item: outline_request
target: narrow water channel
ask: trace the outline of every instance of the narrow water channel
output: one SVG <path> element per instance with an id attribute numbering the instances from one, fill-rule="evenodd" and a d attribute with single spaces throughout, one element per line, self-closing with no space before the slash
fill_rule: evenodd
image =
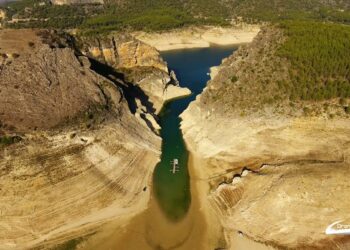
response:
<path id="1" fill-rule="evenodd" d="M 185 250 L 192 249 L 214 249 L 207 246 L 209 241 L 216 245 L 216 235 L 207 235 L 207 228 L 212 226 L 207 224 L 204 215 L 200 210 L 199 198 L 195 187 L 190 187 L 191 182 L 187 165 L 189 156 L 181 133 L 179 116 L 203 89 L 210 78 L 208 74 L 210 67 L 220 65 L 222 59 L 232 54 L 236 48 L 232 47 L 214 47 L 199 49 L 189 49 L 164 52 L 162 56 L 170 69 L 174 70 L 182 87 L 187 87 L 194 93 L 188 97 L 172 101 L 165 105 L 160 115 L 161 135 L 163 140 L 161 161 L 156 167 L 153 178 L 153 186 L 148 208 L 142 213 L 136 216 L 124 226 L 118 225 L 115 229 L 113 224 L 106 228 L 90 242 L 88 250 L 103 249 L 151 250 L 156 249 L 168 250 L 173 249 Z M 170 160 L 179 159 L 179 172 L 172 174 Z"/>
<path id="2" fill-rule="evenodd" d="M 229 47 L 214 47 L 198 49 L 189 49 L 164 52 L 161 55 L 168 64 L 169 69 L 174 70 L 182 87 L 187 87 L 192 91 L 192 95 L 188 97 L 172 101 L 166 104 L 160 116 L 161 136 L 163 140 L 161 161 L 156 167 L 154 175 L 154 184 L 153 189 L 159 205 L 168 219 L 172 221 L 177 221 L 183 218 L 186 214 L 191 204 L 190 181 L 187 165 L 188 161 L 188 152 L 185 145 L 180 128 L 180 120 L 179 116 L 203 89 L 210 77 L 208 74 L 210 67 L 220 65 L 222 59 L 227 57 L 232 54 L 235 48 L 231 46 Z M 179 160 L 179 171 L 174 174 L 171 171 L 171 162 L 174 158 Z"/>

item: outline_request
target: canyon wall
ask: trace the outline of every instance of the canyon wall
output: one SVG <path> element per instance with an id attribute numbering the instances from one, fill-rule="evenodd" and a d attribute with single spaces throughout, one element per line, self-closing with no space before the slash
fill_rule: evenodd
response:
<path id="1" fill-rule="evenodd" d="M 264 75 L 276 83 L 279 77 L 288 80 L 284 69 L 288 66 L 283 59 L 276 63 L 275 50 L 284 40 L 283 34 L 276 28 L 263 30 L 251 44 L 241 47 L 235 54 L 224 60 L 221 66 L 212 71 L 212 78 L 204 92 L 188 108 L 181 116 L 182 120 L 181 126 L 187 146 L 195 159 L 192 175 L 203 195 L 202 201 L 206 211 L 208 223 L 214 226 L 219 219 L 223 231 L 225 242 L 217 247 L 234 249 L 244 241 L 251 242 L 258 249 L 284 248 L 301 249 L 349 249 L 349 240 L 343 236 L 332 236 L 324 234 L 327 226 L 338 220 L 349 221 L 350 204 L 346 198 L 350 193 L 348 179 L 350 167 L 350 117 L 345 111 L 344 104 L 339 104 L 339 100 L 328 100 L 327 109 L 321 110 L 325 103 L 297 102 L 291 106 L 286 98 L 275 102 L 262 103 L 261 99 L 273 94 L 272 88 L 264 81 Z M 274 73 L 277 64 L 281 64 L 281 72 Z M 261 79 L 265 84 L 258 84 Z"/>
<path id="2" fill-rule="evenodd" d="M 122 79 L 109 79 L 91 69 L 92 65 L 88 57 L 77 54 L 66 39 L 48 31 L 18 30 L 1 30 L 0 35 L 0 157 L 0 249 L 24 249 L 36 247 L 47 248 L 74 239 L 81 239 L 94 233 L 106 224 L 112 222 L 120 226 L 127 222 L 134 216 L 147 208 L 151 190 L 152 174 L 160 155 L 161 139 L 152 128 L 154 113 L 149 113 L 141 100 L 143 96 L 128 94 Z M 132 112 L 133 108 L 137 109 L 137 113 Z"/>
<path id="3" fill-rule="evenodd" d="M 180 87 L 174 72 L 169 72 L 167 65 L 160 56 L 159 52 L 155 48 L 140 41 L 126 34 L 115 33 L 105 37 L 91 38 L 82 37 L 80 42 L 84 54 L 110 66 L 124 75 L 124 80 L 140 88 L 149 98 L 152 105 L 151 109 L 155 111 L 155 113 L 159 113 L 164 103 L 172 99 L 191 94 L 189 89 Z"/>

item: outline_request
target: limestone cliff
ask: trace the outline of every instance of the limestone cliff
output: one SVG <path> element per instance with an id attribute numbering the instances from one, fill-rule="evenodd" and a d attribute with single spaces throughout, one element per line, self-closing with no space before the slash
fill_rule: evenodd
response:
<path id="1" fill-rule="evenodd" d="M 47 42 L 52 34 L 48 32 L 37 32 L 29 30 L 1 30 L 0 35 L 1 58 L 0 65 L 0 227 L 0 249 L 24 249 L 36 247 L 47 247 L 96 232 L 100 227 L 111 221 L 120 225 L 147 207 L 153 170 L 159 159 L 161 139 L 149 128 L 148 113 L 140 113 L 139 117 L 132 114 L 125 92 L 120 85 L 121 79 L 113 82 L 93 71 L 87 56 L 77 56 L 72 48 Z M 145 110 L 136 96 L 133 100 L 139 110 Z"/>
<path id="2" fill-rule="evenodd" d="M 328 225 L 338 220 L 349 220 L 350 204 L 346 198 L 350 193 L 350 187 L 348 183 L 348 175 L 350 168 L 350 117 L 337 100 L 328 100 L 327 109 L 320 113 L 314 112 L 306 113 L 304 108 L 320 105 L 312 102 L 298 102 L 291 107 L 286 99 L 275 103 L 260 102 L 259 97 L 271 94 L 268 85 L 258 85 L 257 81 L 265 82 L 263 72 L 272 72 L 265 75 L 277 83 L 278 77 L 287 77 L 287 73 L 275 74 L 272 67 L 276 61 L 264 60 L 274 55 L 275 48 L 285 39 L 279 30 L 267 29 L 260 33 L 252 44 L 242 47 L 213 71 L 213 77 L 202 95 L 197 98 L 181 116 L 183 120 L 181 127 L 187 144 L 192 154 L 200 160 L 202 164 L 194 165 L 193 178 L 199 183 L 205 183 L 209 190 L 205 195 L 203 207 L 209 206 L 207 213 L 209 221 L 220 220 L 226 243 L 218 246 L 235 249 L 244 239 L 262 243 L 278 248 L 305 249 L 349 249 L 349 242 L 347 238 L 326 235 L 325 231 Z M 260 249 L 267 249 L 266 245 L 259 245 Z M 330 117 L 329 112 L 338 115 Z M 283 58 L 278 64 L 284 65 Z"/>
<path id="3" fill-rule="evenodd" d="M 164 103 L 171 99 L 182 96 L 189 95 L 190 91 L 185 88 L 180 88 L 179 84 L 174 73 L 169 71 L 167 65 L 162 59 L 158 51 L 154 48 L 126 34 L 115 33 L 105 37 L 91 38 L 81 37 L 82 50 L 84 54 L 108 65 L 124 75 L 126 81 L 135 86 L 139 87 L 150 99 L 151 104 L 156 113 L 160 111 Z"/>
<path id="4" fill-rule="evenodd" d="M 156 48 L 161 51 L 189 48 L 198 48 L 209 47 L 212 45 L 218 45 L 223 46 L 227 45 L 242 44 L 251 42 L 260 29 L 258 25 L 241 24 L 233 27 L 218 27 L 212 26 L 194 27 L 190 27 L 160 32 L 142 32 L 144 31 L 133 32 L 133 36 L 142 41 Z"/>

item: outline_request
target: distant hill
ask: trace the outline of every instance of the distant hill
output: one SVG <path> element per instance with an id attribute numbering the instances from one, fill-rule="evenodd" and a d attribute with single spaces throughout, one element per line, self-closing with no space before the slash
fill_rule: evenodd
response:
<path id="1" fill-rule="evenodd" d="M 320 20 L 346 23 L 350 23 L 350 1 L 340 0 L 307 0 L 303 1 L 295 0 L 272 0 L 268 1 L 262 0 L 180 0 L 105 0 L 24 0 L 8 4 L 8 16 L 27 21 L 10 24 L 12 28 L 32 27 L 39 28 L 79 28 L 87 34 L 95 34 L 106 33 L 112 30 L 143 30 L 148 31 L 172 29 L 190 25 L 213 25 L 220 26 L 229 25 L 232 20 L 254 23 L 263 21 L 276 22 L 287 19 L 304 19 Z"/>

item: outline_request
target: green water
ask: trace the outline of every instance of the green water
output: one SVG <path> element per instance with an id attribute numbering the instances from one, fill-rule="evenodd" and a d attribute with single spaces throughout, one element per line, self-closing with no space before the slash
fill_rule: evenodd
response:
<path id="1" fill-rule="evenodd" d="M 175 71 L 181 86 L 189 88 L 193 94 L 189 97 L 172 101 L 165 105 L 164 109 L 160 115 L 161 135 L 163 139 L 161 162 L 157 165 L 154 175 L 154 192 L 160 206 L 165 214 L 170 220 L 175 221 L 179 220 L 185 216 L 191 204 L 190 182 L 187 165 L 188 161 L 188 152 L 185 145 L 180 128 L 180 120 L 179 116 L 203 89 L 209 79 L 208 73 L 210 67 L 215 66 L 220 64 L 222 59 L 231 55 L 235 48 L 231 47 L 213 47 L 201 49 L 190 49 L 165 52 L 161 55 L 167 63 L 169 68 Z M 180 170 L 174 174 L 171 171 L 171 161 L 175 158 L 179 159 L 179 166 Z"/>

